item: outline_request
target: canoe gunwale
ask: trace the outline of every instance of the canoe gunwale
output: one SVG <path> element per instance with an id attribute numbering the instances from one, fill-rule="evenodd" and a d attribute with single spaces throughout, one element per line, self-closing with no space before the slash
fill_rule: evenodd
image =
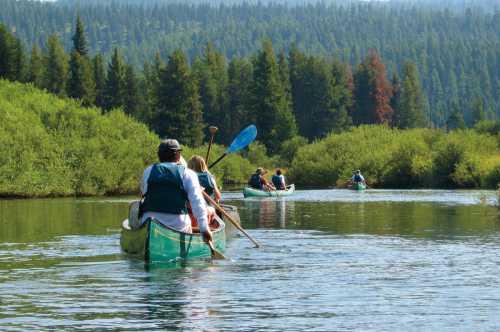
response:
<path id="1" fill-rule="evenodd" d="M 248 197 L 281 197 L 288 196 L 293 194 L 295 190 L 295 185 L 291 184 L 287 190 L 267 191 L 265 191 L 249 187 L 245 187 L 243 190 L 243 194 L 245 198 Z"/>

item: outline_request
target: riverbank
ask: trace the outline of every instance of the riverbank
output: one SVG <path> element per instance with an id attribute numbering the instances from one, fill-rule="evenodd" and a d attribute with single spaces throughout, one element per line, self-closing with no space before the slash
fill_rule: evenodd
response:
<path id="1" fill-rule="evenodd" d="M 59 98 L 29 85 L 0 81 L 0 181 L 0 197 L 26 198 L 35 197 L 73 197 L 122 195 L 138 193 L 143 169 L 157 160 L 156 151 L 159 138 L 144 125 L 118 110 L 104 113 L 98 108 L 84 108 L 75 100 Z M 244 186 L 257 167 L 263 166 L 273 172 L 276 167 L 283 168 L 288 182 L 304 188 L 343 188 L 355 169 L 361 169 L 369 185 L 374 188 L 455 188 L 473 188 L 496 189 L 500 180 L 500 139 L 498 122 L 485 122 L 472 129 L 447 132 L 434 129 L 397 130 L 384 126 L 367 126 L 355 127 L 309 144 L 305 139 L 298 137 L 283 143 L 279 154 L 269 157 L 263 144 L 254 141 L 245 151 L 228 156 L 212 170 L 223 190 L 227 186 Z M 184 146 L 183 154 L 186 159 L 195 154 L 206 156 L 207 145 L 194 148 Z M 224 153 L 225 146 L 213 145 L 211 161 Z"/>

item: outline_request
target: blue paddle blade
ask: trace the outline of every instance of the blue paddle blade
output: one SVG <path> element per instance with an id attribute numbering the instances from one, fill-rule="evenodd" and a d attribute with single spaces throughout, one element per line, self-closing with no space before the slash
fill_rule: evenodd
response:
<path id="1" fill-rule="evenodd" d="M 254 141 L 257 135 L 257 130 L 255 126 L 256 125 L 250 125 L 243 130 L 239 134 L 233 141 L 226 151 L 225 154 L 233 153 L 234 152 L 246 147 L 247 146 Z"/>

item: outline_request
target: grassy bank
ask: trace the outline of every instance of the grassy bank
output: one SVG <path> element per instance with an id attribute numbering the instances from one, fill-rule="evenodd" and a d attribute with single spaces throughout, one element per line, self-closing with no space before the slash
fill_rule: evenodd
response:
<path id="1" fill-rule="evenodd" d="M 370 185 L 383 188 L 488 188 L 495 189 L 500 181 L 500 135 L 486 123 L 481 126 L 485 130 L 461 130 L 447 133 L 440 130 L 426 129 L 399 130 L 381 126 L 361 126 L 339 134 L 332 134 L 324 139 L 298 149 L 289 171 L 290 178 L 300 185 L 325 187 L 332 186 L 342 187 L 355 169 L 361 169 Z"/>
<path id="2" fill-rule="evenodd" d="M 153 161 L 155 157 L 154 150 L 157 144 L 157 138 L 143 125 L 117 111 L 102 115 L 98 108 L 84 109 L 76 102 L 72 100 L 61 99 L 27 85 L 10 83 L 0 80 L 0 196 L 27 197 L 42 196 L 122 194 L 137 191 L 137 180 L 145 165 Z"/>
<path id="3" fill-rule="evenodd" d="M 139 189 L 139 182 L 144 168 L 157 160 L 156 151 L 159 138 L 144 125 L 118 111 L 113 111 L 103 115 L 99 108 L 82 108 L 78 102 L 70 99 L 62 99 L 28 85 L 4 81 L 0 80 L 0 197 L 23 197 L 109 195 L 137 193 Z M 252 159 L 246 159 L 236 154 L 225 159 L 214 171 L 221 183 L 235 184 L 246 182 L 247 178 L 256 168 L 252 163 Z M 187 158 L 194 154 L 206 155 L 206 145 L 195 149 L 185 147 L 183 154 Z M 212 161 L 226 149 L 221 146 L 214 146 L 212 150 Z M 259 152 L 253 155 L 260 158 Z"/>
<path id="4" fill-rule="evenodd" d="M 137 193 L 143 168 L 156 161 L 157 136 L 144 125 L 118 111 L 103 114 L 99 108 L 83 108 L 74 100 L 62 99 L 27 85 L 0 81 L 0 197 L 18 197 L 108 195 Z M 446 133 L 440 130 L 425 129 L 397 130 L 382 126 L 363 126 L 338 134 L 333 134 L 322 140 L 309 144 L 297 137 L 282 145 L 281 156 L 268 157 L 262 144 L 255 142 L 245 152 L 230 155 L 213 170 L 220 184 L 244 184 L 259 165 L 271 169 L 286 166 L 289 183 L 312 187 L 343 187 L 354 169 L 361 169 L 370 185 L 383 188 L 496 188 L 500 180 L 500 139 L 498 122 L 484 122 L 473 129 Z M 183 153 L 186 159 L 195 153 L 205 157 L 207 145 L 196 148 L 185 147 Z M 216 145 L 212 150 L 212 162 L 225 151 L 225 147 Z"/>

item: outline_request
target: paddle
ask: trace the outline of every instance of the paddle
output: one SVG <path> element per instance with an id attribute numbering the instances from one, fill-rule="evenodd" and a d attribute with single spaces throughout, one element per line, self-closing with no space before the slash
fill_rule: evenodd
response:
<path id="1" fill-rule="evenodd" d="M 213 163 L 208 167 L 211 168 L 219 162 L 226 156 L 231 153 L 235 152 L 247 146 L 255 140 L 257 134 L 257 130 L 254 125 L 250 125 L 240 132 L 236 138 L 233 141 L 226 151 Z"/>
<path id="2" fill-rule="evenodd" d="M 210 249 L 212 257 L 212 259 L 227 259 L 221 252 L 216 249 L 212 241 L 209 241 L 207 244 Z"/>
<path id="3" fill-rule="evenodd" d="M 209 159 L 209 158 L 211 150 L 211 146 L 212 146 L 215 134 L 218 130 L 218 128 L 214 126 L 210 126 L 209 129 L 209 130 L 211 137 L 208 148 L 206 155 L 205 161 L 208 165 Z"/>
<path id="4" fill-rule="evenodd" d="M 260 244 L 247 233 L 230 215 L 205 192 L 203 190 L 203 194 L 206 200 L 213 206 L 228 220 L 239 230 L 249 239 L 254 243 L 256 248 L 260 247 Z"/>

